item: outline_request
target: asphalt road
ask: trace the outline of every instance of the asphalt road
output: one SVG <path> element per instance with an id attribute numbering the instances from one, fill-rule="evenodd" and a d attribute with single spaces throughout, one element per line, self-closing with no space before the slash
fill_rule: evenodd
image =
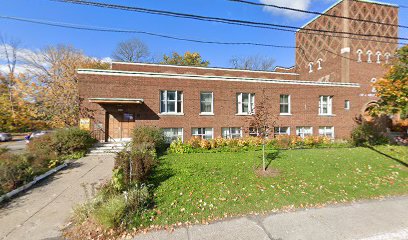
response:
<path id="1" fill-rule="evenodd" d="M 0 145 L 0 147 L 4 147 L 8 148 L 11 153 L 22 153 L 24 152 L 26 148 L 26 144 L 25 140 L 12 140 L 14 141 L 6 142 L 2 142 Z"/>

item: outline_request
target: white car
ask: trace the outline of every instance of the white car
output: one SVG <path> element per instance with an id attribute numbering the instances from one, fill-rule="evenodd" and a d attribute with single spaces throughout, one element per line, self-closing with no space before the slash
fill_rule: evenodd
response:
<path id="1" fill-rule="evenodd" d="M 9 133 L 0 133 L 0 142 L 2 142 L 11 141 L 12 139 L 12 135 Z"/>

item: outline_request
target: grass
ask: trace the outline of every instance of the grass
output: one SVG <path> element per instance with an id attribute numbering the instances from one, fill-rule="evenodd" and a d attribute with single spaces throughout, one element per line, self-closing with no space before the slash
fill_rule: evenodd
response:
<path id="1" fill-rule="evenodd" d="M 252 213 L 261 213 L 286 209 L 318 206 L 328 203 L 348 202 L 360 199 L 366 199 L 392 195 L 408 194 L 408 147 L 381 146 L 374 149 L 363 148 L 291 150 L 282 151 L 277 155 L 270 151 L 270 162 L 269 167 L 277 170 L 281 173 L 276 177 L 260 177 L 255 174 L 254 167 L 261 164 L 261 152 L 224 153 L 171 154 L 162 157 L 158 166 L 151 180 L 155 186 L 154 193 L 154 212 L 145 216 L 144 225 L 151 225 L 162 226 L 180 223 L 200 223 L 221 218 Z"/>

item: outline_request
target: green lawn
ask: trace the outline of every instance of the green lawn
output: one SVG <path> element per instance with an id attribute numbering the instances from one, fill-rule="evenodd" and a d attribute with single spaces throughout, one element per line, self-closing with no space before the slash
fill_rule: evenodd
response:
<path id="1" fill-rule="evenodd" d="M 201 222 L 225 217 L 251 213 L 259 213 L 295 207 L 296 208 L 316 206 L 327 203 L 346 202 L 358 199 L 365 199 L 383 196 L 408 194 L 408 166 L 403 164 L 408 162 L 408 147 L 392 147 L 382 146 L 375 149 L 391 157 L 389 157 L 367 148 L 319 149 L 281 151 L 268 167 L 280 170 L 280 175 L 276 177 L 258 177 L 253 170 L 255 161 L 259 166 L 261 162 L 261 152 L 227 153 L 206 153 L 178 155 L 174 154 L 163 156 L 152 180 L 156 186 L 154 199 L 156 216 L 149 216 L 149 225 L 166 225 L 181 222 Z"/>

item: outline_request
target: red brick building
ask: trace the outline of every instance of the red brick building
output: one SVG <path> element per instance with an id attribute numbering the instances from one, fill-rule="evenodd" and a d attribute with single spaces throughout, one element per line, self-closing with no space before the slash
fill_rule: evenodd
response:
<path id="1" fill-rule="evenodd" d="M 354 118 L 363 113 L 368 106 L 376 100 L 371 84 L 385 73 L 386 69 L 385 65 L 397 48 L 397 40 L 380 38 L 351 36 L 347 38 L 310 34 L 310 29 L 319 29 L 373 35 L 398 37 L 398 27 L 374 23 L 325 16 L 321 15 L 314 19 L 301 28 L 296 35 L 296 66 L 291 68 L 276 68 L 273 72 L 238 70 L 233 69 L 192 67 L 136 63 L 113 63 L 110 70 L 79 69 L 79 92 L 81 100 L 82 120 L 90 119 L 91 128 L 100 134 L 101 140 L 129 138 L 132 127 L 143 125 L 151 125 L 163 128 L 169 139 L 179 137 L 187 139 L 194 135 L 207 138 L 222 137 L 238 137 L 248 134 L 241 130 L 246 126 L 251 115 L 265 93 L 266 105 L 277 119 L 276 123 L 275 134 L 305 135 L 324 135 L 336 138 L 348 138 L 354 125 Z M 336 3 L 325 12 L 329 14 L 398 25 L 398 6 L 368 1 L 343 0 Z M 362 40 L 365 38 L 377 40 L 377 42 Z"/>

